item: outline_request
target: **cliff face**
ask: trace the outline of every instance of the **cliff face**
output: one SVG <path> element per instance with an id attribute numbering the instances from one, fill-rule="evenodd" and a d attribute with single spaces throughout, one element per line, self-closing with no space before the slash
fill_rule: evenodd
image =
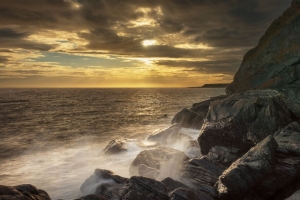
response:
<path id="1" fill-rule="evenodd" d="M 265 89 L 277 89 L 287 87 L 287 86 L 296 84 L 300 86 L 300 0 L 294 0 L 290 8 L 285 11 L 282 16 L 274 21 L 260 40 L 258 45 L 246 54 L 240 67 L 234 78 L 234 80 L 226 89 L 226 94 L 231 94 L 241 92 L 248 90 Z"/>

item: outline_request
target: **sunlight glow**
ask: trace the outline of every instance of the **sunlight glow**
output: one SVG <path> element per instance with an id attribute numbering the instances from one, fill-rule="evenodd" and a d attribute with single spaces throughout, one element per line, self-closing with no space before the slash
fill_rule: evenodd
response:
<path id="1" fill-rule="evenodd" d="M 148 46 L 155 45 L 156 44 L 156 40 L 144 40 L 142 43 L 143 46 Z"/>

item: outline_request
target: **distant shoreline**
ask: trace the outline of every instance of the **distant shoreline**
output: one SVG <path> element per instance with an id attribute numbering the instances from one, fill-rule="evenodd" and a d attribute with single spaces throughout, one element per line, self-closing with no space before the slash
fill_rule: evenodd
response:
<path id="1" fill-rule="evenodd" d="M 223 88 L 227 87 L 230 83 L 224 83 L 220 84 L 204 84 L 203 86 L 189 87 L 187 88 Z"/>

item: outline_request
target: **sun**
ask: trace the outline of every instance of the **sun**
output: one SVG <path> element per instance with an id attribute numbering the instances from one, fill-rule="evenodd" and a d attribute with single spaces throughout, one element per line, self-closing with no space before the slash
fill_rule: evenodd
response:
<path id="1" fill-rule="evenodd" d="M 143 46 L 148 46 L 155 45 L 156 44 L 156 40 L 146 40 L 142 41 L 142 43 Z"/>

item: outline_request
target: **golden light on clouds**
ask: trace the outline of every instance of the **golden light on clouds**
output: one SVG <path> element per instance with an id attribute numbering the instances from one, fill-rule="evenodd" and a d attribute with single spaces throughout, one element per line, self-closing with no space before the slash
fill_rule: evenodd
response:
<path id="1" fill-rule="evenodd" d="M 145 46 L 151 46 L 156 44 L 156 40 L 144 40 L 143 42 L 142 40 L 142 45 Z"/>

